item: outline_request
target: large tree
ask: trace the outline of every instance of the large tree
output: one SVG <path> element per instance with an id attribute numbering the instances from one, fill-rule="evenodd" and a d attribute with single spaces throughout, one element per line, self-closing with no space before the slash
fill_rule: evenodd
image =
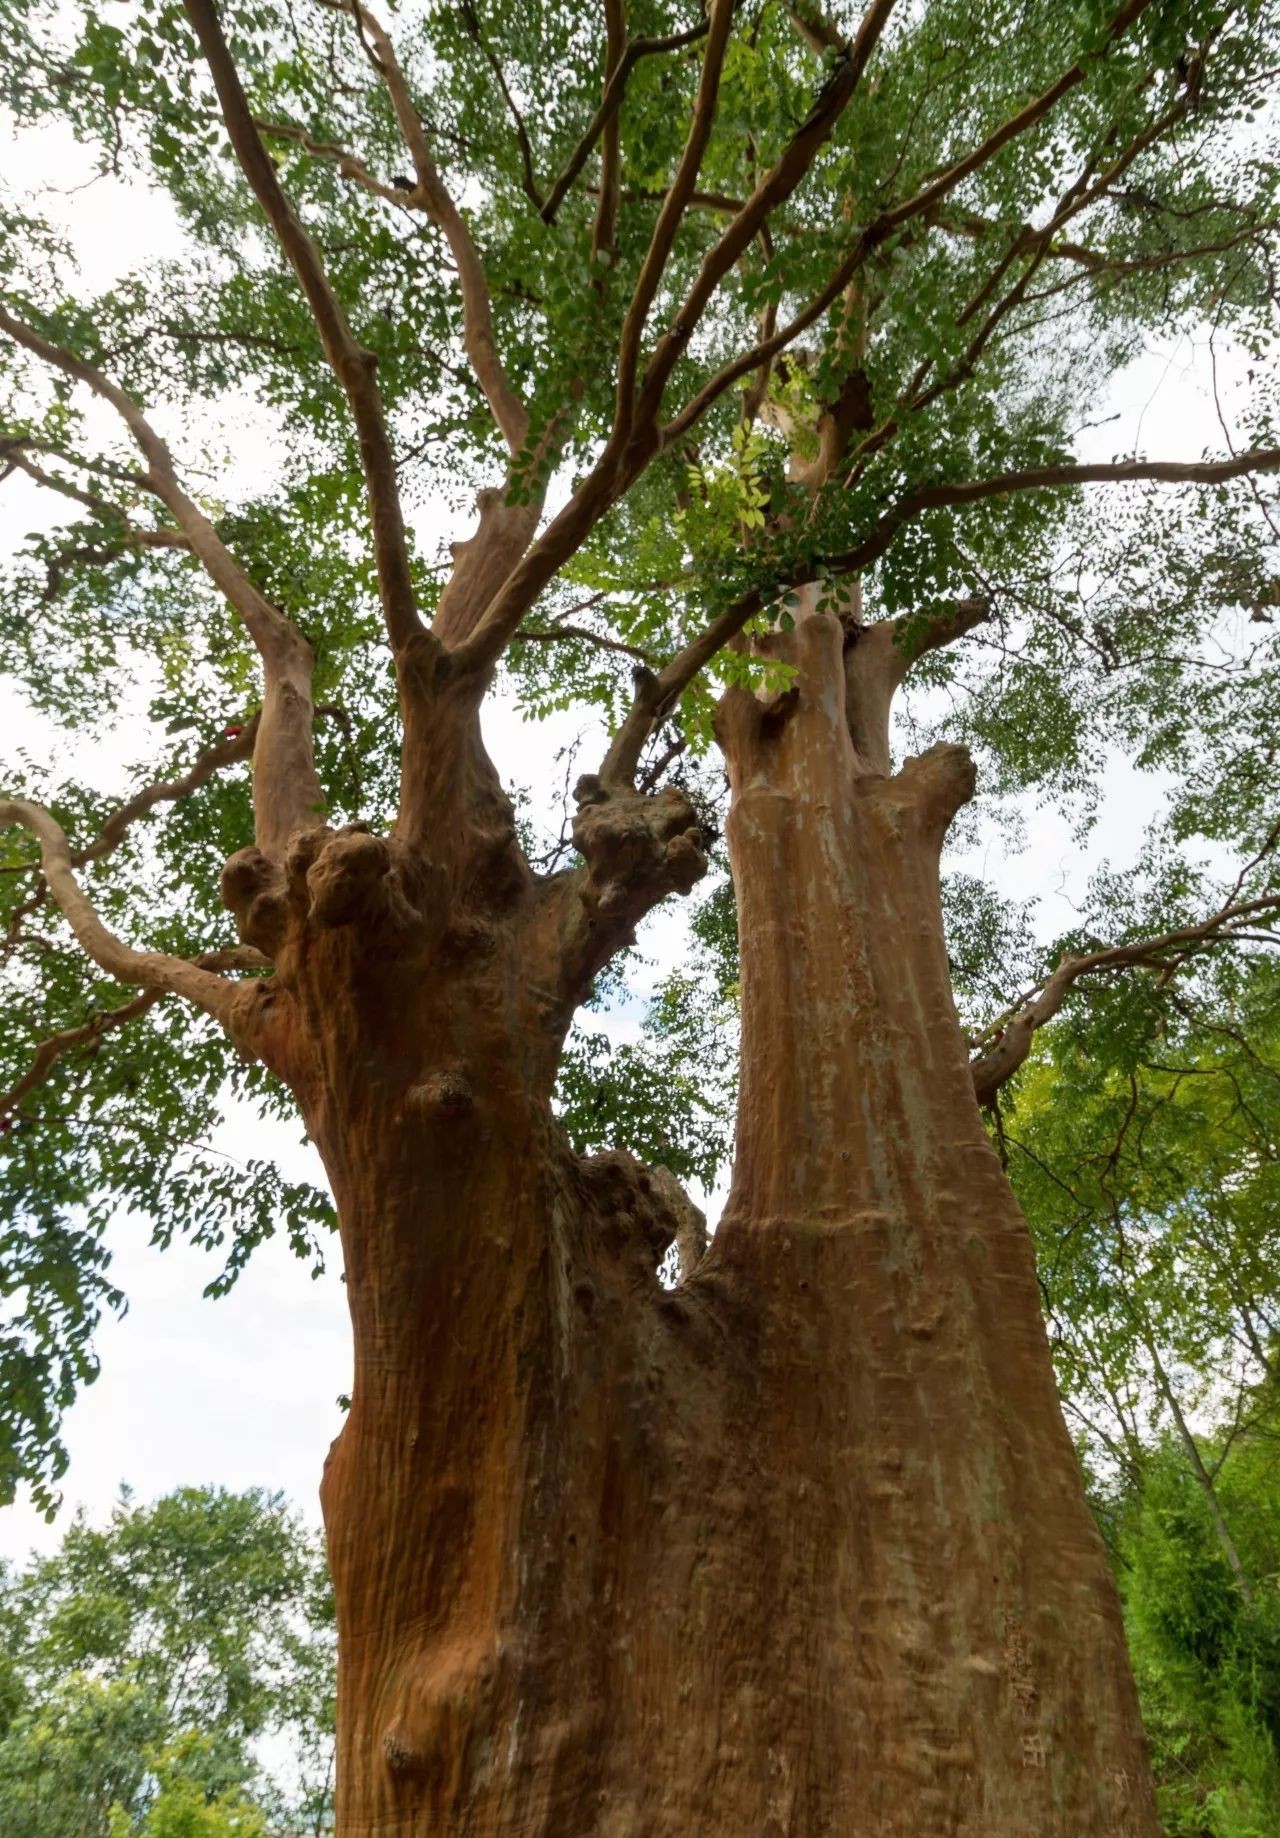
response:
<path id="1" fill-rule="evenodd" d="M 1265 101 L 1280 55 L 1274 8 L 1200 0 L 870 6 L 640 0 L 403 6 L 144 0 L 126 15 L 18 0 L 5 26 L 5 95 L 22 122 L 68 122 L 105 170 L 144 174 L 177 216 L 181 252 L 88 299 L 57 236 L 11 193 L 0 296 L 5 468 L 62 499 L 68 523 L 34 538 L 5 592 L 7 658 L 39 709 L 90 735 L 123 699 L 153 737 L 142 788 L 121 803 L 34 760 L 1 812 L 14 1020 L 9 1031 L 7 1285 L 27 1302 L 2 1349 L 13 1390 L 10 1478 L 57 1479 L 57 1410 L 89 1371 L 93 1314 L 113 1300 L 100 1228 L 124 1199 L 172 1231 L 232 1239 L 231 1270 L 278 1220 L 306 1248 L 324 1209 L 262 1165 L 219 1173 L 198 1146 L 227 1084 L 302 1113 L 335 1199 L 355 1338 L 355 1390 L 322 1487 L 340 1639 L 337 1829 L 340 1834 L 908 1834 L 1152 1838 L 1157 1820 L 1113 1586 L 1059 1407 L 1028 1232 L 982 1118 L 1071 994 L 1129 973 L 1170 988 L 1209 951 L 1266 948 L 1276 719 L 1272 376 L 1278 184 Z M 665 1156 L 577 1152 L 557 1114 L 556 1076 L 577 1009 L 656 904 L 695 888 L 718 846 L 713 748 L 726 766 L 742 1063 L 732 1187 L 711 1247 Z M 1161 923 L 1081 938 L 973 1041 L 958 1022 L 939 888 L 940 850 L 983 765 L 992 796 L 1030 786 L 1084 800 L 1116 744 L 1177 776 L 1149 877 Z M 1143 339 L 1202 325 L 1253 387 L 1215 452 L 1100 459 L 1077 444 Z M 481 707 L 498 680 L 536 709 L 580 704 L 608 733 L 576 788 L 570 850 L 544 862 L 485 752 Z M 236 483 L 234 402 L 250 398 L 275 427 L 277 465 L 253 494 Z M 994 948 L 993 983 L 1009 929 L 967 884 L 952 953 Z M 905 683 L 922 745 L 899 763 L 890 708 Z M 1227 878 L 1214 889 L 1177 868 L 1208 837 Z M 447 552 L 413 534 L 430 499 L 457 524 Z M 565 1122 L 581 1115 L 590 1054 L 574 1048 Z"/>

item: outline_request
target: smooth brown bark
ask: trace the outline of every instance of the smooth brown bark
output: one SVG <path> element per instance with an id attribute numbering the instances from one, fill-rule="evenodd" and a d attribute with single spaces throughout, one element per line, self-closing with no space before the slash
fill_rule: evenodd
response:
<path id="1" fill-rule="evenodd" d="M 982 1127 L 948 981 L 938 891 L 938 850 L 973 775 L 959 749 L 938 749 L 887 777 L 887 681 L 898 665 L 835 618 L 809 613 L 775 645 L 797 669 L 791 693 L 771 704 L 737 691 L 721 707 L 742 944 L 743 1084 L 733 1192 L 712 1247 L 698 1262 L 691 1210 L 670 1179 L 620 1154 L 575 1158 L 550 1113 L 560 1040 L 587 982 L 649 905 L 702 870 L 693 814 L 680 798 L 584 780 L 577 836 L 585 867 L 544 881 L 528 873 L 468 715 L 451 743 L 460 779 L 445 832 L 390 839 L 320 829 L 296 838 L 283 865 L 249 852 L 229 865 L 225 885 L 247 941 L 271 950 L 279 974 L 262 986 L 252 1045 L 294 1085 L 326 1162 L 341 1216 L 357 1361 L 351 1412 L 328 1462 L 323 1492 L 340 1631 L 338 1838 L 741 1838 L 907 1838 L 1155 1838 L 1157 1825 L 1113 1589 L 1057 1404 L 1027 1232 Z M 695 1247 L 676 1291 L 656 1281 L 662 1251 L 676 1237 Z"/>

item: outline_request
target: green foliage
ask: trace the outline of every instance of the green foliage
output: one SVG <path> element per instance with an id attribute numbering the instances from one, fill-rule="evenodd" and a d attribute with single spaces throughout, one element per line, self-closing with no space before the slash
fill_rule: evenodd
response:
<path id="1" fill-rule="evenodd" d="M 103 1529 L 76 1517 L 56 1554 L 0 1574 L 0 1622 L 5 1634 L 0 1690 L 0 1827 L 14 1838 L 263 1838 L 286 1822 L 319 1830 L 330 1789 L 333 1671 L 332 1614 L 322 1550 L 276 1495 L 187 1488 L 144 1508 L 124 1496 Z M 267 1737 L 290 1757 L 281 1781 L 264 1773 L 255 1746 Z"/>
<path id="2" fill-rule="evenodd" d="M 1176 1443 L 1166 1440 L 1149 1448 L 1140 1484 L 1120 1502 L 1120 1579 L 1128 1636 L 1165 1824 L 1172 1838 L 1267 1838 L 1280 1824 L 1280 1548 L 1280 1476 L 1270 1412 L 1246 1434 L 1206 1438 L 1206 1455 L 1223 1459 L 1214 1485 L 1252 1583 L 1253 1599 L 1247 1602 L 1224 1553 L 1205 1494 Z"/>
<path id="3" fill-rule="evenodd" d="M 224 1790 L 210 1796 L 200 1776 L 204 1745 L 200 1739 L 189 1736 L 148 1758 L 155 1781 L 155 1793 L 140 1824 L 134 1822 L 119 1804 L 112 1807 L 107 1838 L 270 1838 L 265 1813 L 238 1789 Z"/>
<path id="4" fill-rule="evenodd" d="M 1087 979 L 1046 1035 L 1040 1055 L 1003 1095 L 996 1136 L 1034 1235 L 1063 1402 L 1091 1479 L 1099 1522 L 1113 1554 L 1169 1838 L 1265 1838 L 1280 1826 L 1280 1424 L 1276 1412 L 1280 1315 L 1280 1053 L 1280 979 L 1265 927 L 1258 934 L 1196 953 L 1168 976 L 1159 968 Z M 1228 894 L 1174 856 L 1148 859 L 1142 879 L 1099 876 L 1091 906 L 1117 941 L 1209 911 Z M 1092 940 L 1079 932 L 1062 944 L 1085 950 Z"/>

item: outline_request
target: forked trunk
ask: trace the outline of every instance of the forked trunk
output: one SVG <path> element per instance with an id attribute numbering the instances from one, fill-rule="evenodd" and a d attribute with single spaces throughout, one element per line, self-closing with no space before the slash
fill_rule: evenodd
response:
<path id="1" fill-rule="evenodd" d="M 554 1051 L 527 927 L 446 943 L 374 1026 L 354 1001 L 311 1000 L 317 1045 L 305 1102 L 341 1211 L 357 1348 L 353 1408 L 328 1465 L 324 1494 L 340 1627 L 339 1838 L 1154 1838 L 1158 1828 L 1114 1591 L 1058 1408 L 1027 1231 L 982 1127 L 950 991 L 937 885 L 945 826 L 973 786 L 960 750 L 938 749 L 889 778 L 885 729 L 894 660 L 832 618 L 811 614 L 778 646 L 797 670 L 793 689 L 772 704 L 736 691 L 722 709 L 742 947 L 743 1079 L 733 1191 L 714 1243 L 671 1293 L 655 1280 L 661 1250 L 689 1219 L 674 1185 L 620 1155 L 575 1159 L 549 1112 Z"/>

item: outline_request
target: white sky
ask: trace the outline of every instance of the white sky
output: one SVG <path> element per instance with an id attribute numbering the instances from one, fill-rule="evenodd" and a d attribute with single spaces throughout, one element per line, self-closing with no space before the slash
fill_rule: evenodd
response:
<path id="1" fill-rule="evenodd" d="M 331 1269 L 315 1283 L 279 1239 L 259 1248 L 230 1296 L 209 1302 L 200 1293 L 218 1267 L 213 1256 L 177 1242 L 163 1255 L 149 1246 L 146 1225 L 125 1215 L 110 1230 L 114 1278 L 131 1300 L 125 1319 L 105 1322 L 96 1338 L 103 1376 L 76 1402 L 65 1423 L 70 1460 L 60 1521 L 47 1527 L 25 1500 L 0 1512 L 0 1556 L 22 1557 L 31 1547 L 50 1548 L 77 1502 L 101 1519 L 124 1481 L 144 1500 L 186 1482 L 282 1488 L 311 1516 L 324 1454 L 341 1421 L 335 1398 L 350 1385 L 350 1349 L 336 1241 Z M 1062 816 L 1027 804 L 1027 847 L 1013 857 L 993 835 L 955 864 L 987 877 L 1006 893 L 1039 895 L 1038 930 L 1049 937 L 1066 927 L 1090 873 L 1103 859 L 1121 867 L 1133 859 L 1162 796 L 1159 781 L 1114 761 L 1100 817 L 1083 848 Z M 97 287 L 171 245 L 176 234 L 166 201 L 108 179 L 72 190 L 86 168 L 69 135 L 41 132 L 16 138 L 0 128 L 0 170 L 20 187 L 23 169 L 62 176 L 43 204 L 73 237 L 87 285 Z M 1120 417 L 1081 440 L 1082 451 L 1104 459 L 1137 445 L 1152 457 L 1190 457 L 1223 444 L 1211 397 L 1206 351 L 1186 342 L 1149 352 L 1119 379 L 1106 412 Z M 530 730 L 506 707 L 495 705 L 486 724 L 490 745 L 504 778 L 557 792 L 561 776 L 551 766 L 553 751 L 577 730 L 572 718 Z M 275 1154 L 294 1172 L 317 1176 L 317 1162 L 295 1128 L 267 1124 L 243 1112 L 230 1117 L 216 1141 L 229 1154 Z M 49 516 L 42 494 L 15 478 L 0 493 L 0 554 Z M 39 758 L 52 738 L 0 681 L 0 725 L 5 753 L 23 745 Z M 679 915 L 659 914 L 641 941 L 660 968 L 679 956 L 681 932 Z M 124 766 L 132 751 L 126 728 L 97 762 L 100 783 L 130 790 Z M 270 442 L 245 443 L 241 427 L 237 444 L 249 471 L 270 472 Z"/>

